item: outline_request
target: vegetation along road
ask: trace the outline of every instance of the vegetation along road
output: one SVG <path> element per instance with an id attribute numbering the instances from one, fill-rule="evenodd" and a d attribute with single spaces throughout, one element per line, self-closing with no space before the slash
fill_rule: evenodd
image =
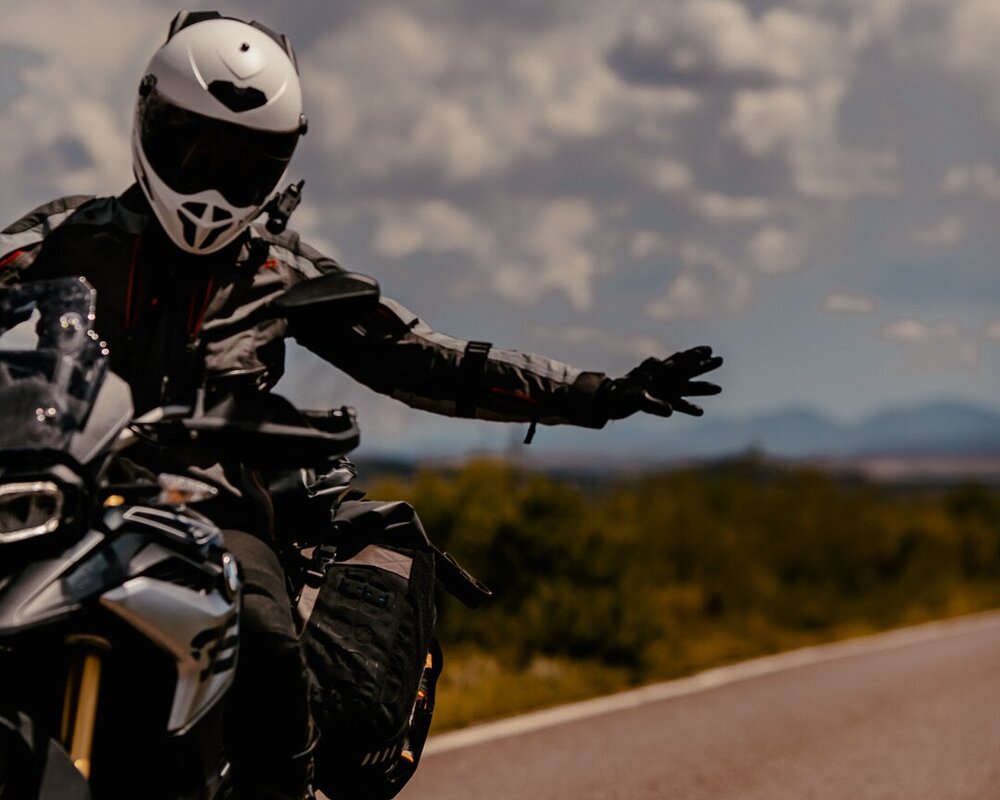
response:
<path id="1" fill-rule="evenodd" d="M 1000 611 L 987 613 L 763 658 L 611 696 L 432 737 L 417 775 L 401 796 L 406 800 L 585 799 L 674 800 L 792 800 L 833 798 L 963 800 L 1000 796 Z"/>

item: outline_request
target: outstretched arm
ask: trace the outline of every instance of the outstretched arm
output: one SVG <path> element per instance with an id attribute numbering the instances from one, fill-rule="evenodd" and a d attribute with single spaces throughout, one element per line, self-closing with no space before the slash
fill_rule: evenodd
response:
<path id="1" fill-rule="evenodd" d="M 580 370 L 566 364 L 534 354 L 493 348 L 485 343 L 464 341 L 436 332 L 402 306 L 384 297 L 375 313 L 351 329 L 290 330 L 301 343 L 369 387 L 418 408 L 448 415 L 502 421 L 535 421 L 545 424 L 569 424 L 596 428 L 640 410 L 666 416 L 673 410 L 696 414 L 701 411 L 683 399 L 685 395 L 718 394 L 718 387 L 704 382 L 690 382 L 690 378 L 715 368 L 722 362 L 707 348 L 697 348 L 662 361 L 649 359 L 622 379 L 609 379 L 604 373 Z"/>
<path id="2" fill-rule="evenodd" d="M 530 353 L 492 348 L 485 343 L 464 341 L 436 332 L 409 311 L 388 298 L 383 298 L 376 312 L 360 324 L 346 330 L 327 331 L 322 337 L 317 330 L 290 331 L 301 343 L 369 387 L 418 408 L 450 416 L 471 417 L 501 421 L 536 421 L 546 424 L 572 424 L 599 428 L 608 420 L 595 407 L 595 395 L 605 377 L 603 373 L 581 371 L 563 363 Z"/>

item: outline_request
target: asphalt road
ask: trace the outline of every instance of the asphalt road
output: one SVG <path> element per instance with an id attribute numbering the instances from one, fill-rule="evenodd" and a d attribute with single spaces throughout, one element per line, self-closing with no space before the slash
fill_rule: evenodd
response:
<path id="1" fill-rule="evenodd" d="M 961 800 L 1000 798 L 1000 611 L 762 659 L 623 694 L 431 738 L 417 774 L 400 796 L 401 800 L 586 799 L 754 800 L 897 799 Z"/>

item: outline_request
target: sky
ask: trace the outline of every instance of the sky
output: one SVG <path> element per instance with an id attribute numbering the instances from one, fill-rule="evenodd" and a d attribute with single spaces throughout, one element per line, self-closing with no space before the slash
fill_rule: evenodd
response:
<path id="1" fill-rule="evenodd" d="M 885 409 L 949 398 L 997 407 L 1000 358 L 1000 147 L 1000 4 L 993 0 L 498 0 L 408 0 L 401 2 L 247 0 L 218 6 L 224 13 L 260 21 L 291 36 L 298 53 L 310 127 L 293 160 L 289 178 L 306 178 L 305 200 L 291 222 L 307 240 L 351 269 L 377 277 L 385 292 L 444 333 L 554 357 L 585 369 L 621 375 L 645 357 L 707 343 L 727 360 L 716 375 L 724 394 L 704 401 L 709 417 L 736 418 L 792 407 L 815 409 L 845 422 Z M 0 219 L 9 220 L 58 195 L 118 193 L 131 183 L 130 127 L 138 80 L 178 7 L 159 0 L 35 0 L 29 3 L 0 0 Z M 348 402 L 358 406 L 369 453 L 513 450 L 525 427 L 436 418 L 374 394 L 295 347 L 281 389 L 298 402 L 319 406 Z M 694 430 L 700 421 L 646 418 L 615 422 L 603 431 L 540 431 L 534 449 L 622 453 L 636 437 L 656 437 L 669 425 Z"/>

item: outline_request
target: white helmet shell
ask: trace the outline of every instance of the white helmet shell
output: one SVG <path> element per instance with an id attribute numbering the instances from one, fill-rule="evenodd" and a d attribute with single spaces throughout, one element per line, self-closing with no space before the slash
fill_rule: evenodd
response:
<path id="1" fill-rule="evenodd" d="M 299 137 L 305 130 L 301 90 L 294 55 L 287 40 L 255 24 L 219 16 L 213 12 L 180 13 L 174 21 L 167 42 L 153 55 L 141 85 L 132 140 L 134 172 L 162 227 L 181 249 L 202 255 L 219 250 L 241 234 L 274 195 Z"/>

